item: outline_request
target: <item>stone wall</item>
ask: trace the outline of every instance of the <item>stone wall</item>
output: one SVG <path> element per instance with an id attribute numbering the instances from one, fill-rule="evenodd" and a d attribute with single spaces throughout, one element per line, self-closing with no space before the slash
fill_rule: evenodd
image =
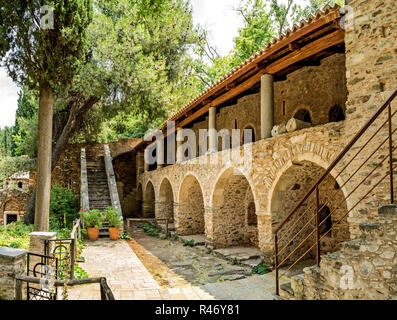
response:
<path id="1" fill-rule="evenodd" d="M 9 300 L 13 300 L 16 298 L 15 293 L 15 286 L 16 282 L 13 276 L 20 274 L 24 274 L 26 269 L 26 250 L 10 248 L 6 247 L 0 247 L 0 299 Z M 22 292 L 22 297 L 27 295 L 23 292 Z"/>
<path id="2" fill-rule="evenodd" d="M 274 119 L 275 125 L 285 123 L 290 119 L 301 109 L 305 109 L 309 111 L 313 126 L 314 125 L 324 124 L 329 122 L 329 111 L 333 106 L 338 105 L 344 110 L 347 97 L 346 81 L 345 54 L 335 54 L 322 60 L 320 66 L 315 66 L 305 67 L 294 72 L 288 75 L 286 81 L 274 82 Z"/>
<path id="3" fill-rule="evenodd" d="M 303 275 L 291 277 L 291 288 L 289 292 L 282 290 L 280 295 L 285 299 L 306 299 L 310 300 L 317 299 L 337 300 L 344 299 L 372 299 L 376 300 L 397 299 L 397 241 L 395 236 L 397 229 L 397 206 L 384 206 L 379 209 L 379 220 L 375 223 L 364 223 L 360 224 L 361 235 L 357 239 L 342 243 L 341 250 L 331 254 L 323 255 L 320 267 L 314 266 L 305 268 Z"/>

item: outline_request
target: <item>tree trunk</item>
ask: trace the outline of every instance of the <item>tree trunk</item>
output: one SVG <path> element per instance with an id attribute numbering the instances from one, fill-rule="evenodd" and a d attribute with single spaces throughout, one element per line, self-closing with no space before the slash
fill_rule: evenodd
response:
<path id="1" fill-rule="evenodd" d="M 37 180 L 36 184 L 37 188 L 35 206 L 34 231 L 49 231 L 49 212 L 50 200 L 51 178 L 52 133 L 52 127 L 53 107 L 55 99 L 52 90 L 48 84 L 41 84 L 40 87 L 39 108 L 38 127 L 38 145 L 37 168 Z"/>
<path id="2" fill-rule="evenodd" d="M 62 132 L 57 140 L 56 144 L 52 151 L 51 168 L 51 172 L 53 171 L 62 153 L 65 149 L 69 141 L 72 136 L 81 125 L 83 121 L 85 116 L 93 105 L 101 99 L 93 96 L 84 101 L 81 105 L 81 101 L 77 99 L 73 102 L 69 115 L 67 122 L 63 125 Z M 35 209 L 36 191 L 36 187 L 32 192 L 32 193 L 28 202 L 27 209 L 26 213 L 24 217 L 24 223 L 28 225 L 34 223 L 35 219 Z"/>

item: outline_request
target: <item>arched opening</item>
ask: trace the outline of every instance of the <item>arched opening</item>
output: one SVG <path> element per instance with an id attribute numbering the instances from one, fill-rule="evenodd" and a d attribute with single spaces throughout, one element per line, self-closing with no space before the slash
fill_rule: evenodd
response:
<path id="1" fill-rule="evenodd" d="M 329 109 L 329 122 L 336 122 L 345 120 L 345 115 L 343 110 L 339 105 L 335 105 Z"/>
<path id="2" fill-rule="evenodd" d="M 293 118 L 306 122 L 311 123 L 311 119 L 310 112 L 308 110 L 304 109 L 300 109 L 294 114 Z"/>
<path id="3" fill-rule="evenodd" d="M 325 171 L 321 166 L 309 161 L 302 161 L 298 162 L 294 162 L 292 166 L 285 171 L 278 181 L 271 196 L 271 204 L 272 224 L 273 228 L 278 227 L 281 222 L 302 199 L 314 184 Z M 321 209 L 319 213 L 320 222 L 322 221 L 320 228 L 320 236 L 327 234 L 320 242 L 321 254 L 326 253 L 333 252 L 339 249 L 340 243 L 349 239 L 349 229 L 346 216 L 339 225 L 335 223 L 343 217 L 347 210 L 347 204 L 343 193 L 340 188 L 334 188 L 337 184 L 336 180 L 329 174 L 326 179 L 319 185 L 319 208 Z M 298 248 L 285 262 L 290 263 L 295 262 L 297 258 L 301 257 L 315 242 L 315 232 L 311 233 L 315 228 L 316 206 L 316 194 L 314 191 L 309 197 L 281 229 L 278 233 L 279 239 L 279 249 L 283 249 L 279 253 L 279 263 L 297 248 Z M 307 253 L 303 259 L 315 258 L 315 247 Z"/>
<path id="4" fill-rule="evenodd" d="M 205 227 L 204 216 L 204 200 L 201 187 L 197 179 L 192 175 L 188 175 L 183 181 L 180 187 L 179 196 L 179 205 L 175 217 L 175 227 L 179 235 L 187 235 L 204 234 Z"/>
<path id="5" fill-rule="evenodd" d="M 22 188 L 23 184 L 20 180 L 18 183 L 18 188 Z"/>
<path id="6" fill-rule="evenodd" d="M 142 209 L 142 213 L 144 218 L 154 218 L 155 216 L 155 193 L 154 188 L 152 182 L 149 181 L 146 186 L 143 202 Z"/>
<path id="7" fill-rule="evenodd" d="M 246 177 L 239 171 L 233 168 L 229 168 L 222 175 L 217 182 L 214 189 L 212 202 L 213 220 L 213 229 L 212 240 L 215 247 L 244 246 L 257 246 L 258 242 L 257 221 L 254 197 L 251 187 Z"/>
<path id="8" fill-rule="evenodd" d="M 167 178 L 165 178 L 162 182 L 160 186 L 159 199 L 156 206 L 156 218 L 168 218 L 171 223 L 174 221 L 174 201 L 173 190 L 171 184 Z"/>
<path id="9" fill-rule="evenodd" d="M 242 140 L 242 144 L 253 142 L 255 142 L 255 131 L 254 129 L 250 124 L 243 129 Z M 247 133 L 249 134 L 246 134 Z"/>

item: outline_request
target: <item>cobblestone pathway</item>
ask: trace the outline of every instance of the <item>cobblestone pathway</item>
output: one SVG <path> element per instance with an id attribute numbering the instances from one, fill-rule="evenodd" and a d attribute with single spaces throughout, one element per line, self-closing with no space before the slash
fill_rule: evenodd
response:
<path id="1" fill-rule="evenodd" d="M 85 262 L 80 264 L 90 277 L 106 277 L 108 284 L 112 291 L 116 300 L 170 300 L 190 300 L 213 299 L 213 297 L 202 289 L 187 283 L 183 286 L 176 288 L 168 288 L 159 285 L 127 243 L 125 240 L 112 241 L 108 239 L 100 239 L 97 241 L 87 241 L 86 246 L 81 255 L 85 258 Z M 69 288 L 68 300 L 100 300 L 100 295 L 99 284 L 92 284 Z"/>

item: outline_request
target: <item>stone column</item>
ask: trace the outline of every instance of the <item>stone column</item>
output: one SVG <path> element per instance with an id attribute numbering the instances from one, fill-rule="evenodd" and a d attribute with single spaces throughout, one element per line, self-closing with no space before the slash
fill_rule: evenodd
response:
<path id="1" fill-rule="evenodd" d="M 177 129 L 176 140 L 177 141 L 176 146 L 176 159 L 177 163 L 181 162 L 183 158 L 183 154 L 182 149 L 181 147 L 183 143 L 182 128 L 178 127 Z"/>
<path id="2" fill-rule="evenodd" d="M 165 160 L 164 155 L 165 152 L 164 147 L 165 149 L 164 139 L 159 139 L 156 146 L 157 150 L 157 169 L 164 167 Z"/>
<path id="3" fill-rule="evenodd" d="M 19 274 L 25 274 L 26 268 L 26 257 L 27 251 L 25 250 L 6 247 L 0 247 L 0 298 L 7 300 L 15 300 L 15 289 L 16 281 L 13 276 Z M 22 290 L 22 297 L 26 296 L 25 290 Z"/>
<path id="4" fill-rule="evenodd" d="M 261 110 L 260 116 L 261 122 L 261 139 L 265 139 L 271 137 L 271 131 L 274 125 L 274 104 L 273 81 L 273 75 L 266 74 L 261 77 L 260 99 L 261 105 L 260 104 Z"/>
<path id="5" fill-rule="evenodd" d="M 209 133 L 208 131 L 209 139 L 209 146 L 208 150 L 210 153 L 217 152 L 218 152 L 217 144 L 217 140 L 216 121 L 216 108 L 214 107 L 210 107 L 209 110 L 209 122 L 208 120 L 209 128 Z"/>

